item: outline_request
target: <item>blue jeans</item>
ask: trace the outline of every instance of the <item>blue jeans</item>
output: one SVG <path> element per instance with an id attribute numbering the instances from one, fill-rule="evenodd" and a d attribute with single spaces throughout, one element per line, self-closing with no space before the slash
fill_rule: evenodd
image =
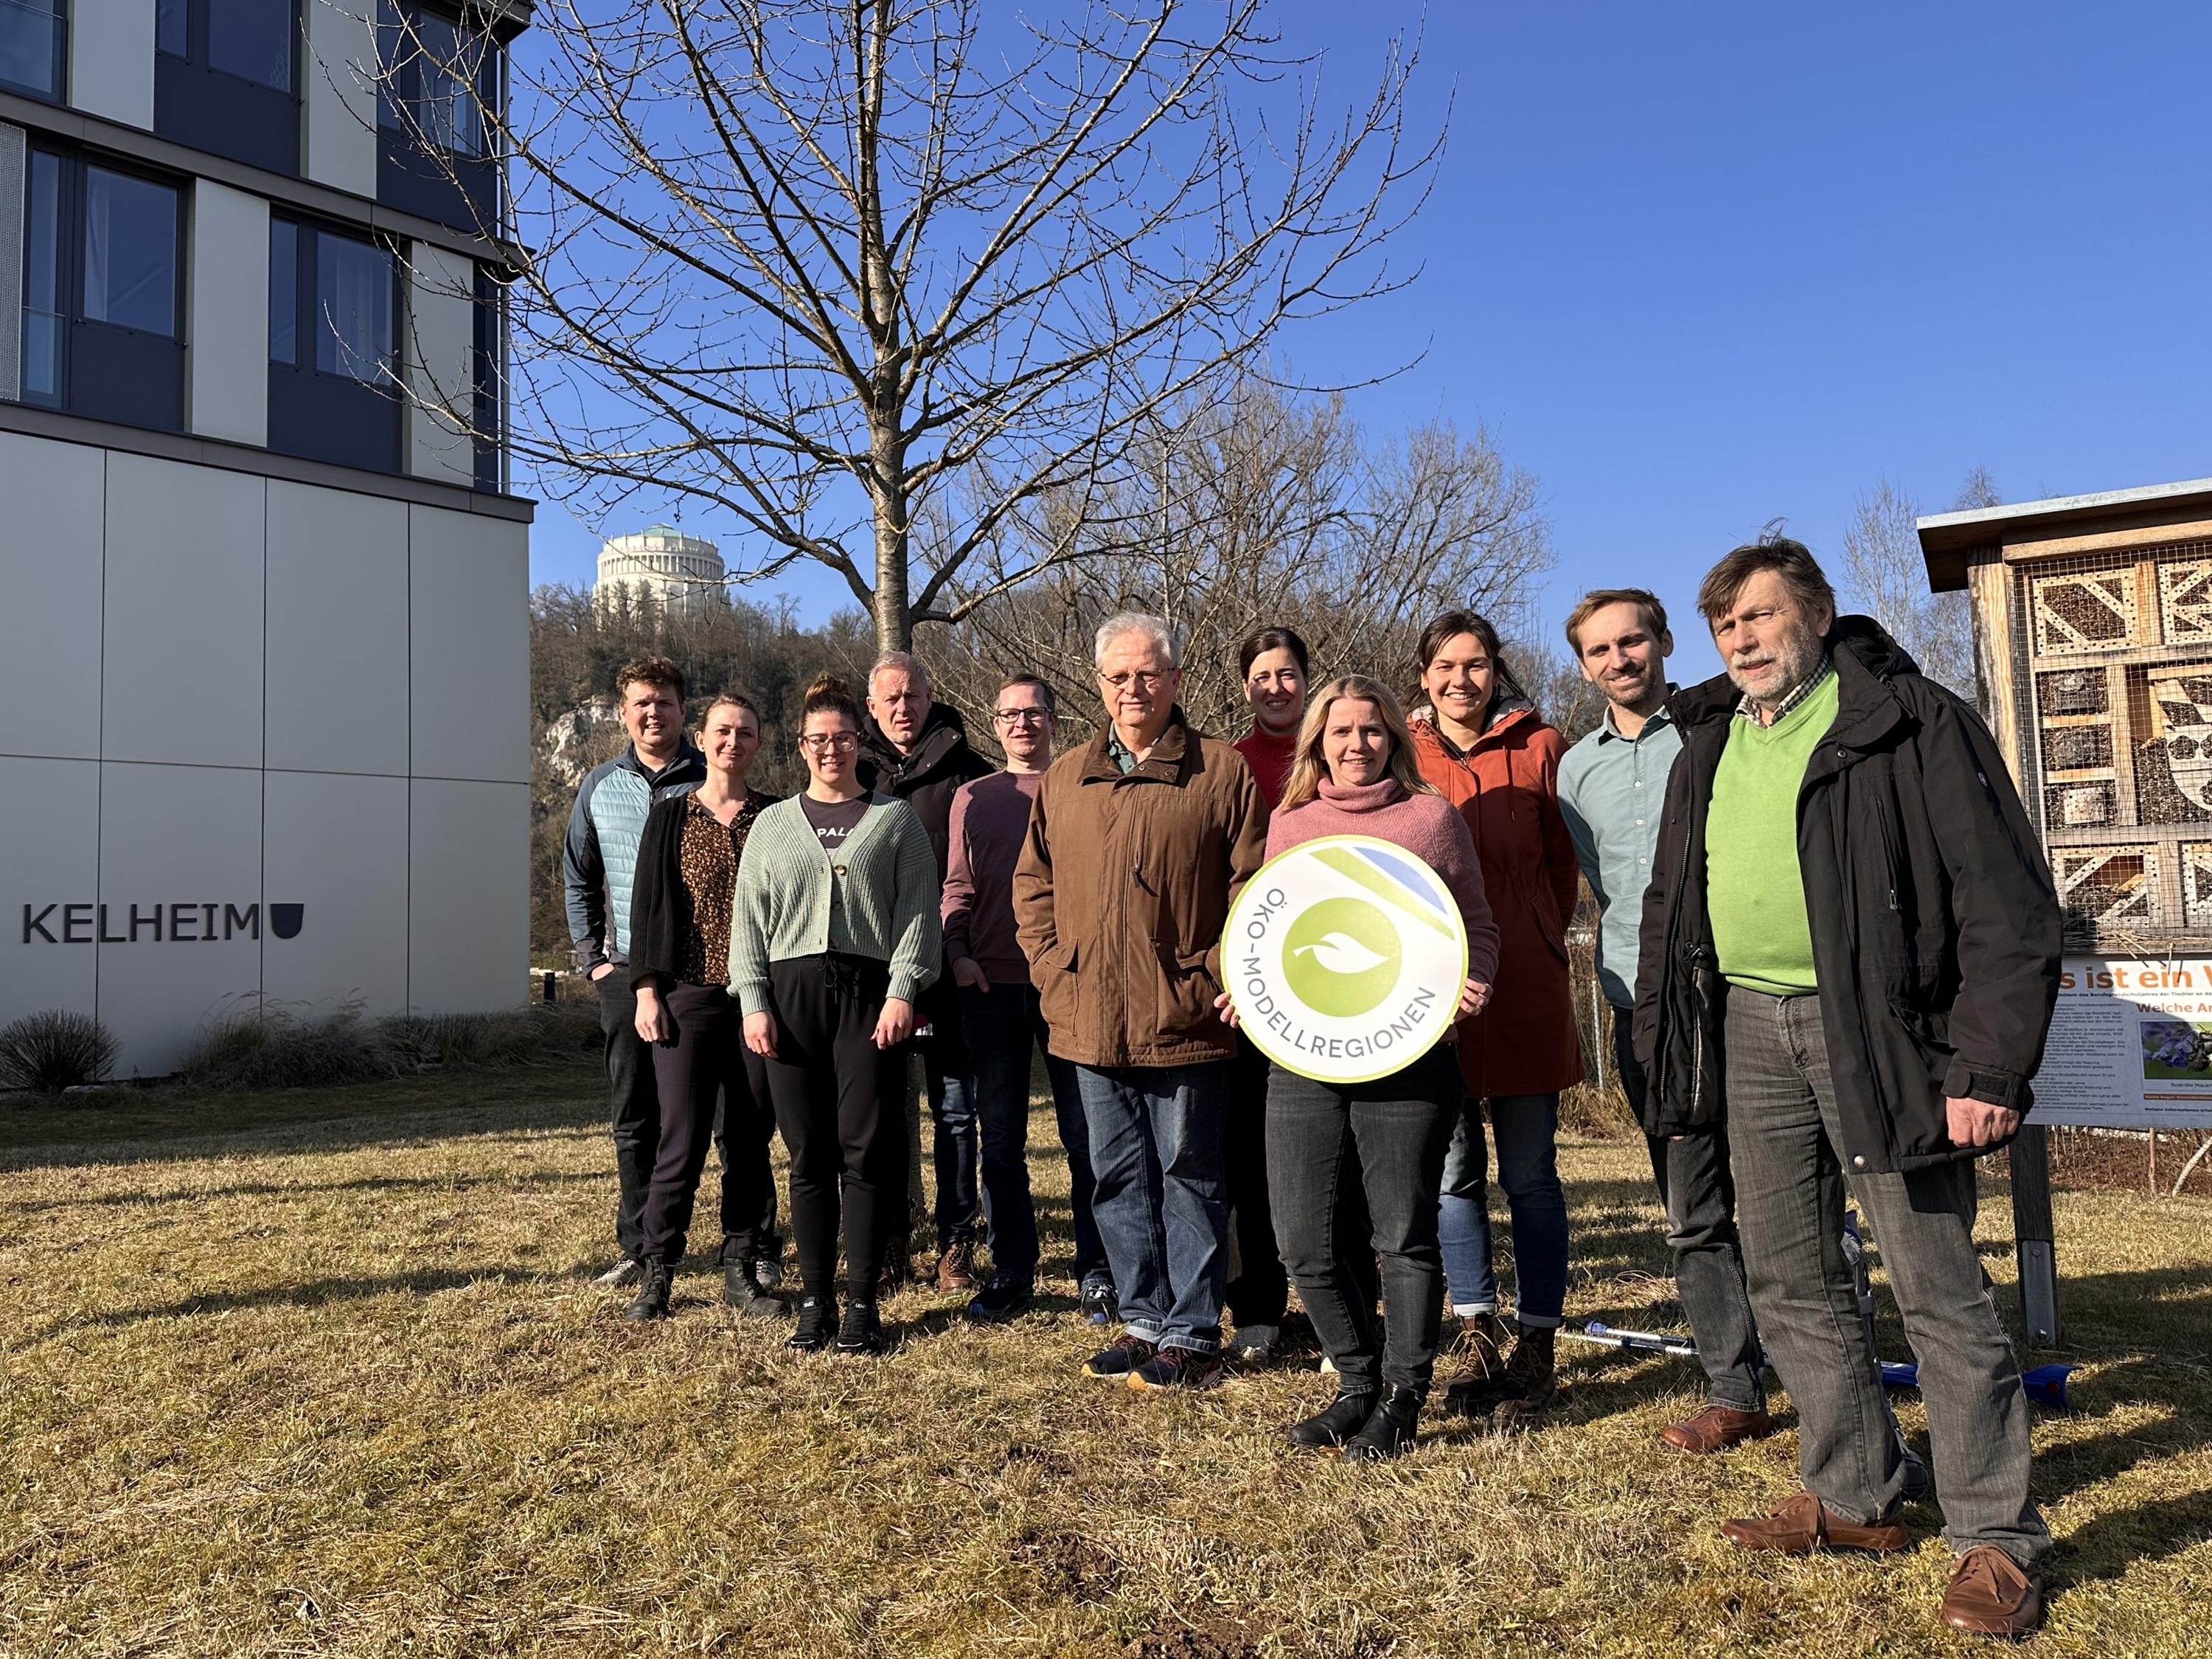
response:
<path id="1" fill-rule="evenodd" d="M 1032 1048 L 1043 1054 L 1060 1131 L 1069 1162 L 1075 1248 L 1075 1276 L 1080 1284 L 1104 1280 L 1108 1276 L 1093 1211 L 1087 1132 L 1074 1064 L 1050 1054 L 1036 990 L 1027 983 L 994 984 L 987 991 L 964 987 L 960 989 L 963 1029 L 975 1079 L 983 1214 L 995 1273 L 1025 1281 L 1035 1279 L 1039 1245 L 1026 1157 Z"/>
<path id="2" fill-rule="evenodd" d="M 972 1063 L 961 1024 L 961 1004 L 950 975 L 922 994 L 917 1016 L 934 1026 L 933 1036 L 918 1040 L 933 1123 L 933 1162 L 936 1189 L 933 1221 L 939 1251 L 973 1237 L 979 1212 L 977 1126 Z"/>
<path id="3" fill-rule="evenodd" d="M 1557 1093 L 1493 1097 L 1488 1102 L 1498 1163 L 1498 1182 L 1508 1200 L 1515 1252 L 1517 1321 L 1523 1326 L 1557 1328 L 1562 1324 L 1569 1243 L 1567 1209 L 1556 1168 Z M 1451 1305 L 1461 1313 L 1497 1310 L 1499 1295 L 1492 1261 L 1486 1173 L 1488 1158 L 1480 1100 L 1464 1101 L 1448 1153 L 1441 1192 L 1439 1239 Z"/>
<path id="4" fill-rule="evenodd" d="M 1223 1168 L 1223 1130 L 1229 1067 L 1226 1060 L 1172 1067 L 1076 1068 L 1090 1138 L 1096 1218 L 1119 1294 L 1121 1310 L 1129 1334 L 1163 1346 L 1212 1353 L 1218 1349 L 1227 1269 L 1227 1206 Z"/>

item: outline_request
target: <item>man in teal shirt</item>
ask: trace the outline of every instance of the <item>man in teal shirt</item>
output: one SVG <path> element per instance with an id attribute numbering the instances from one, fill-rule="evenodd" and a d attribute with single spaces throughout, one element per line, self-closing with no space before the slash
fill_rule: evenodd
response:
<path id="1" fill-rule="evenodd" d="M 1615 1069 L 1633 1111 L 1644 1116 L 1647 1088 L 1631 1038 L 1644 896 L 1650 882 L 1668 782 L 1683 740 L 1665 705 L 1673 690 L 1663 672 L 1674 646 L 1661 602 L 1645 589 L 1599 589 L 1583 597 L 1566 620 L 1566 635 L 1583 677 L 1604 692 L 1608 706 L 1602 724 L 1575 744 L 1560 763 L 1559 801 L 1584 875 L 1600 908 L 1596 973 L 1612 1010 Z M 1661 1432 L 1666 1443 L 1694 1455 L 1717 1452 L 1773 1431 L 1765 1405 L 1763 1363 L 1737 1237 L 1735 1194 L 1725 1134 L 1717 1126 L 1687 1133 L 1646 1137 L 1654 1176 L 1667 1216 L 1678 1290 L 1707 1380 L 1708 1404 Z"/>

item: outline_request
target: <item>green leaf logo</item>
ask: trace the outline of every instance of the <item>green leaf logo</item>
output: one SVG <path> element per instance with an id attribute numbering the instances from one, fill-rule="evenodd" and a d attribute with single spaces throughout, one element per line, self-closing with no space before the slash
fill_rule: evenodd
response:
<path id="1" fill-rule="evenodd" d="M 1355 1018 L 1374 1010 L 1389 995 L 1401 975 L 1401 947 L 1395 923 L 1382 908 L 1358 897 L 1334 897 L 1318 902 L 1297 917 L 1285 935 L 1282 969 L 1293 993 L 1315 1012 L 1339 1018 Z"/>

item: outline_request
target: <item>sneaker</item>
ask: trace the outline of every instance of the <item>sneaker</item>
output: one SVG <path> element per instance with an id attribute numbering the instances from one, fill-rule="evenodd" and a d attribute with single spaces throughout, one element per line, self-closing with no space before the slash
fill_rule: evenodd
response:
<path id="1" fill-rule="evenodd" d="M 978 1285 L 975 1259 L 975 1246 L 972 1239 L 962 1238 L 955 1241 L 940 1254 L 935 1265 L 934 1278 L 937 1290 L 950 1292 L 975 1290 Z"/>
<path id="2" fill-rule="evenodd" d="M 757 1262 L 749 1259 L 740 1259 L 724 1264 L 723 1300 L 744 1319 L 766 1320 L 781 1316 L 785 1310 L 781 1299 L 762 1287 L 758 1281 Z"/>
<path id="3" fill-rule="evenodd" d="M 1110 1279 L 1090 1279 L 1082 1285 L 1079 1295 L 1080 1310 L 1086 1323 L 1102 1326 L 1114 1322 L 1118 1317 L 1118 1293 Z"/>
<path id="4" fill-rule="evenodd" d="M 848 1303 L 836 1336 L 837 1352 L 847 1354 L 874 1355 L 882 1353 L 887 1346 L 875 1302 L 854 1299 Z"/>
<path id="5" fill-rule="evenodd" d="M 1202 1353 L 1182 1347 L 1159 1348 L 1152 1358 L 1129 1372 L 1129 1385 L 1139 1391 L 1195 1390 L 1209 1388 L 1222 1379 L 1225 1364 L 1219 1352 Z"/>
<path id="6" fill-rule="evenodd" d="M 1111 1344 L 1084 1363 L 1084 1374 L 1091 1377 L 1109 1380 L 1126 1380 L 1141 1365 L 1152 1360 L 1158 1351 L 1152 1342 L 1126 1331 Z"/>
<path id="7" fill-rule="evenodd" d="M 785 1346 L 804 1352 L 819 1352 L 830 1346 L 836 1330 L 838 1314 L 834 1297 L 808 1297 L 801 1300 L 796 1328 Z"/>
<path id="8" fill-rule="evenodd" d="M 1273 1352 L 1279 1334 L 1279 1327 L 1273 1324 L 1238 1325 L 1226 1346 L 1226 1352 L 1231 1358 L 1248 1362 L 1264 1360 Z"/>
<path id="9" fill-rule="evenodd" d="M 966 1312 L 969 1318 L 982 1323 L 1003 1323 L 1018 1316 L 1030 1307 L 1033 1299 L 1032 1284 L 1027 1278 L 995 1277 L 969 1303 Z"/>
<path id="10" fill-rule="evenodd" d="M 668 1319 L 672 1271 L 665 1261 L 653 1261 L 643 1264 L 639 1273 L 640 1287 L 635 1297 L 624 1310 L 623 1317 L 627 1322 L 640 1322 Z"/>
<path id="11" fill-rule="evenodd" d="M 592 1282 L 596 1285 L 610 1289 L 628 1288 L 639 1283 L 642 1276 L 641 1265 L 634 1258 L 625 1256 L 619 1259 L 609 1268 L 595 1278 Z"/>

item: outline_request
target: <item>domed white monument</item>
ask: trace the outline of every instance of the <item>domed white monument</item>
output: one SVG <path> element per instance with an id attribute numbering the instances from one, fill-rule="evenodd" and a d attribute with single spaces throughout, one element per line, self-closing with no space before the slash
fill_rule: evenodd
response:
<path id="1" fill-rule="evenodd" d="M 715 543 L 686 535 L 673 526 L 659 523 L 641 532 L 605 540 L 598 558 L 594 599 L 602 605 L 612 604 L 625 592 L 632 600 L 649 599 L 668 616 L 696 617 L 727 604 L 725 567 Z"/>

